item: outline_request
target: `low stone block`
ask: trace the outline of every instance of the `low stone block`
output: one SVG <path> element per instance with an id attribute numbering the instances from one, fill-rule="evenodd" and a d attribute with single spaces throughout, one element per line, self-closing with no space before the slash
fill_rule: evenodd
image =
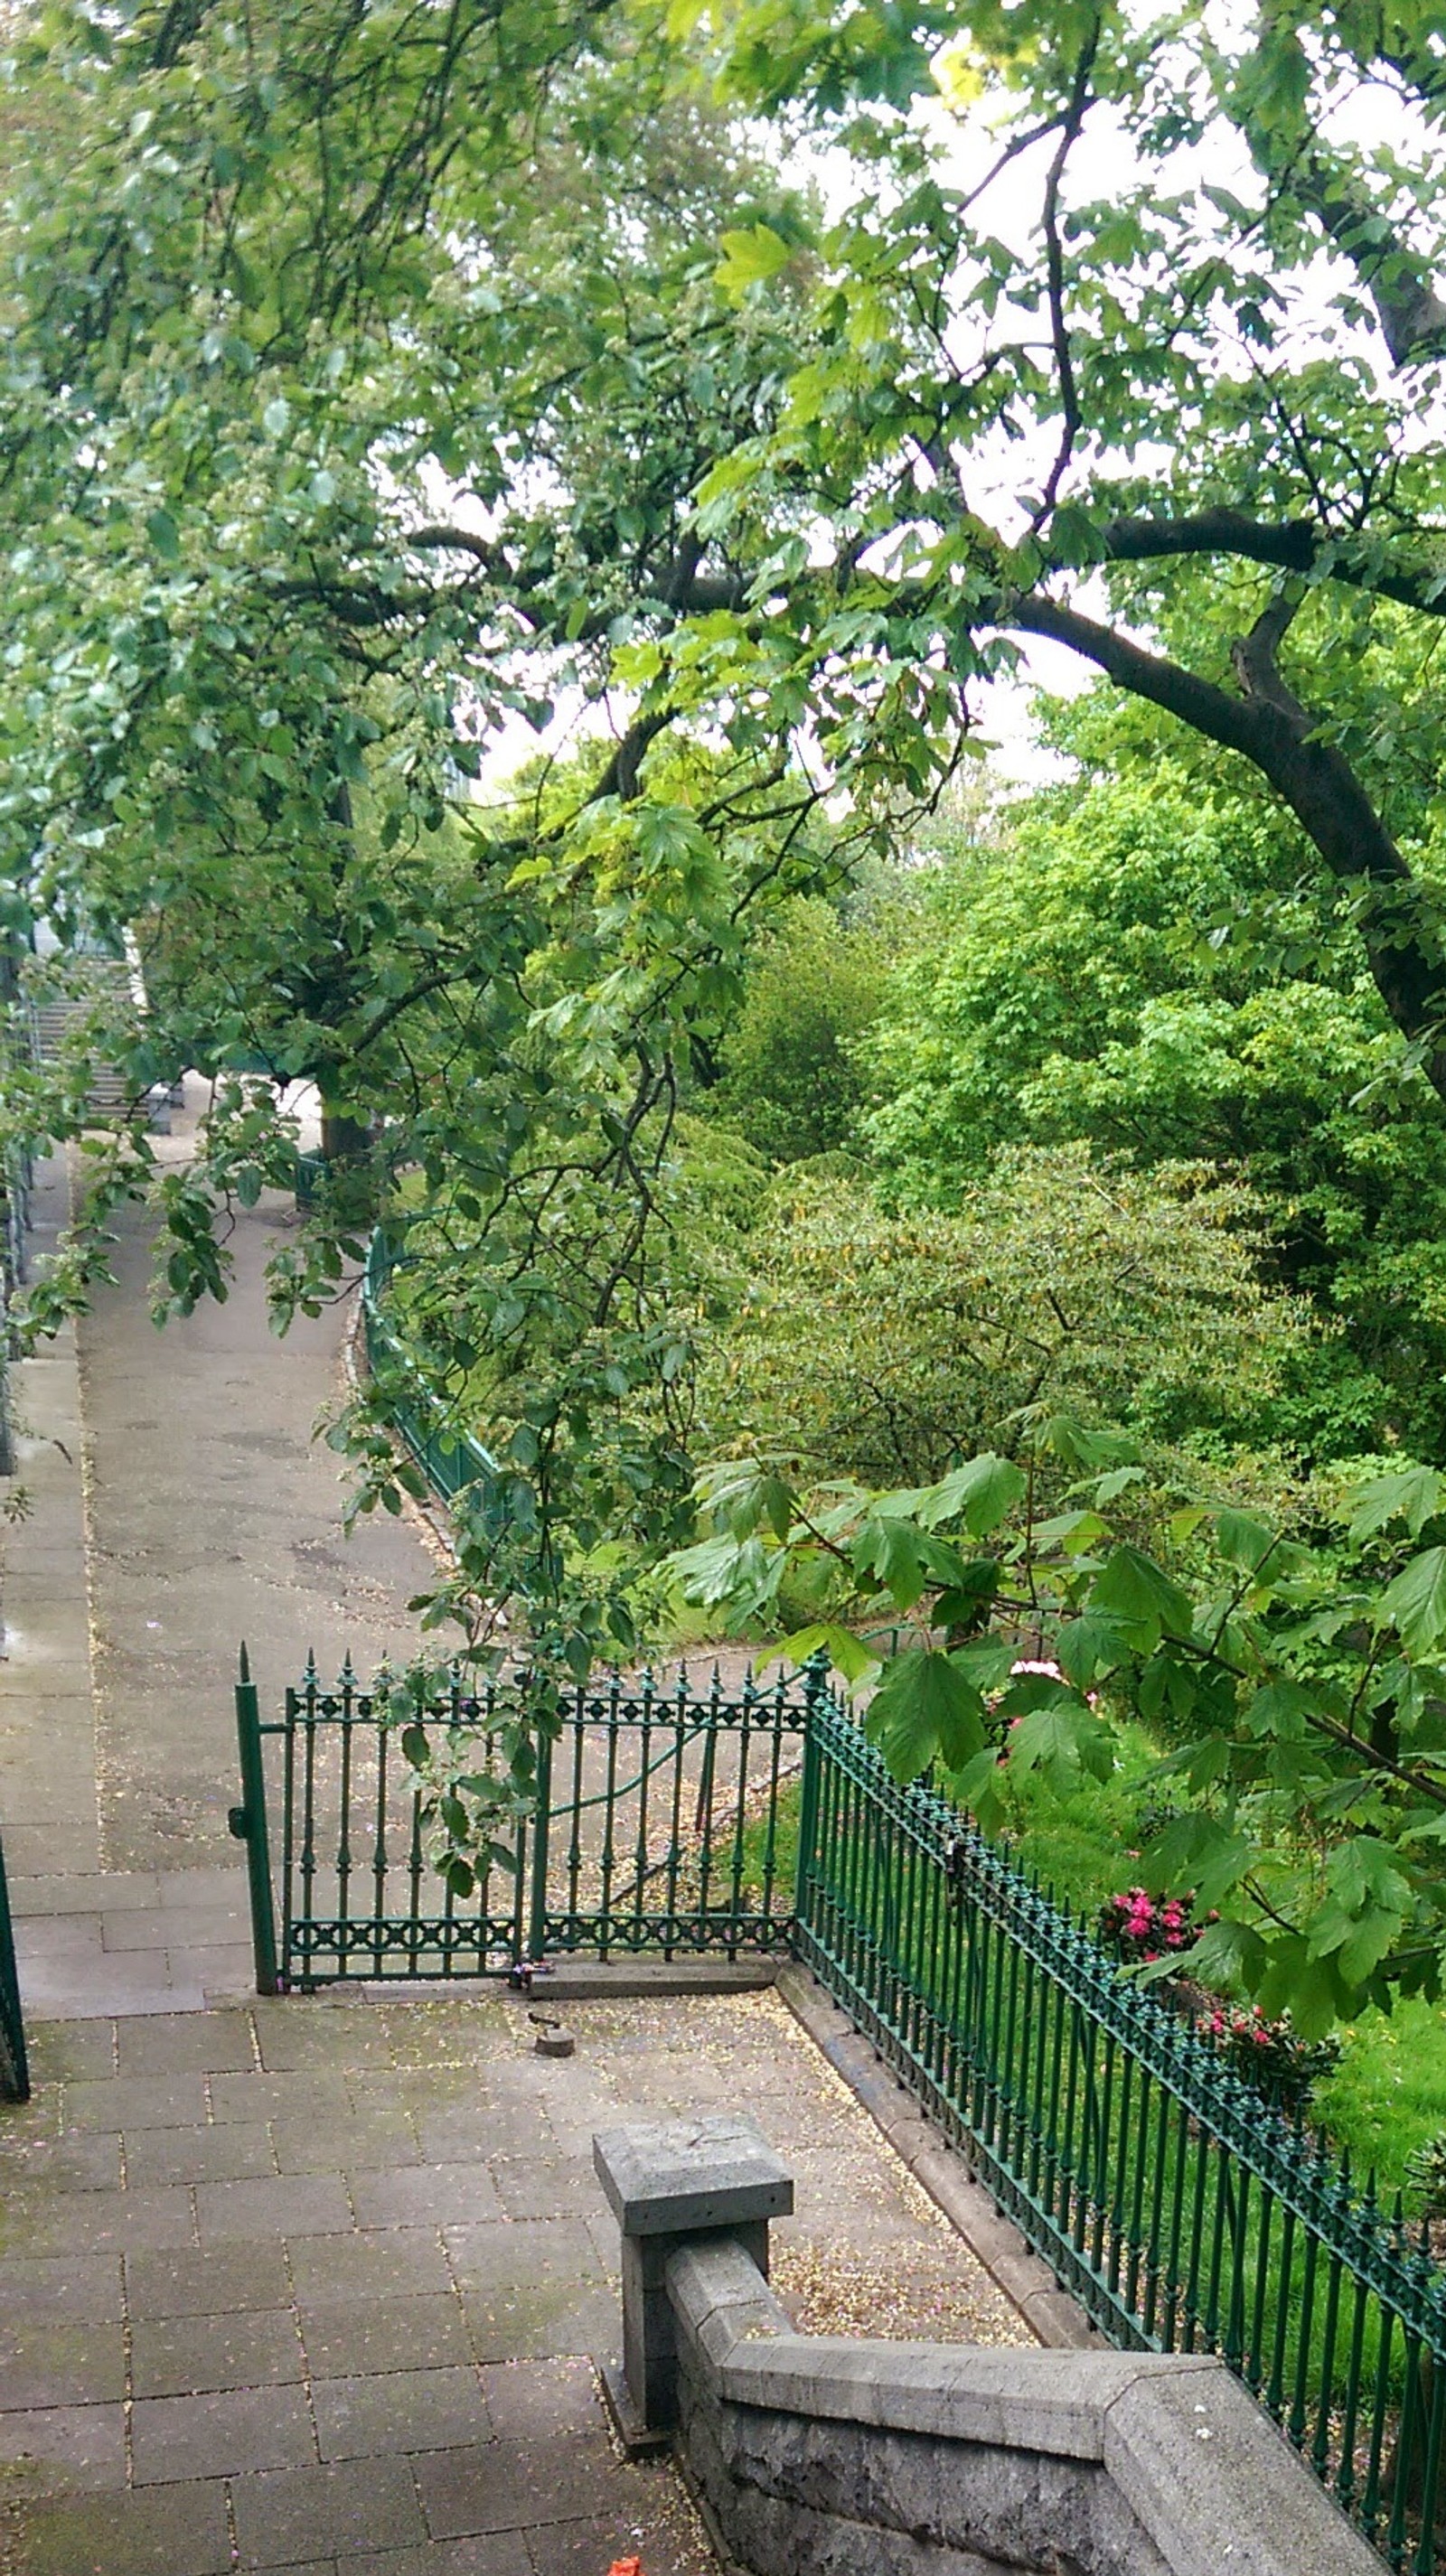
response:
<path id="1" fill-rule="evenodd" d="M 793 2180 L 751 2117 L 723 2114 L 687 2121 L 636 2123 L 594 2135 L 593 2165 L 624 2236 L 682 2235 L 790 2214 L 793 2208 Z"/>

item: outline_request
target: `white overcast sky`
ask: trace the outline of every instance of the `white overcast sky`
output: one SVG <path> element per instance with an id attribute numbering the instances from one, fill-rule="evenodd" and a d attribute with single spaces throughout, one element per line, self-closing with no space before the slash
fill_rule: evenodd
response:
<path id="1" fill-rule="evenodd" d="M 1035 690 L 1067 697 L 1090 685 L 1095 674 L 1064 648 L 1031 638 L 1020 655 L 1022 677 L 974 687 L 981 736 L 996 746 L 992 767 L 1009 784 L 1027 784 L 1058 773 L 1058 764 L 1040 745 L 1032 707 Z M 552 725 L 540 737 L 519 716 L 497 732 L 486 765 L 482 792 L 496 792 L 513 770 L 541 750 L 564 751 L 572 740 L 601 731 L 608 716 L 574 692 L 562 699 Z M 998 155 L 999 142 L 982 107 L 959 119 L 938 99 L 920 101 L 914 112 L 938 145 L 940 174 L 951 186 L 974 187 Z M 980 211 L 989 231 L 1023 254 L 1038 224 L 1043 168 L 1053 144 L 1045 142 L 1013 164 L 996 181 Z M 1065 202 L 1090 202 L 1116 193 L 1131 157 L 1129 142 L 1107 110 L 1095 109 L 1071 155 Z M 1242 138 L 1222 118 L 1212 129 L 1205 150 L 1181 151 L 1169 166 L 1165 184 L 1182 190 L 1207 177 L 1249 203 L 1259 200 L 1262 186 Z M 1000 443 L 994 460 L 975 458 L 973 490 L 1007 528 L 1019 489 L 1040 481 L 1048 463 L 1019 444 Z M 1401 103 L 1384 92 L 1357 94 L 1342 118 L 1343 135 L 1363 146 L 1403 142 Z M 857 195 L 858 173 L 841 153 L 809 153 L 799 170 L 820 190 L 830 213 L 841 213 Z M 1248 37 L 1247 23 L 1229 0 L 1208 12 L 1217 38 Z M 956 354 L 966 359 L 973 324 L 967 312 L 958 318 Z M 1319 265 L 1323 304 L 1335 266 L 1322 255 Z M 1362 344 L 1376 365 L 1385 365 L 1380 341 L 1366 338 Z M 1442 424 L 1422 420 L 1419 434 L 1439 438 Z M 1082 606 L 1100 608 L 1087 587 L 1076 593 Z"/>

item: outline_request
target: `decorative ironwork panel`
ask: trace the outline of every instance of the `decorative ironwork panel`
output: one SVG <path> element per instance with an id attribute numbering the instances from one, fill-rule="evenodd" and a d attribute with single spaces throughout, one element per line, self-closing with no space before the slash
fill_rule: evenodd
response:
<path id="1" fill-rule="evenodd" d="M 579 1689 L 564 1710 L 556 1739 L 542 1750 L 536 1809 L 516 1833 L 509 1867 L 490 1862 L 470 1897 L 455 1896 L 431 1862 L 422 1790 L 401 1746 L 404 1725 L 476 1736 L 484 1762 L 495 1694 L 472 1694 L 458 1677 L 421 1711 L 407 1692 L 361 1684 L 348 1662 L 333 1686 L 309 1667 L 277 1722 L 262 1722 L 244 1655 L 236 1702 L 244 1798 L 230 1822 L 248 1848 L 258 1987 L 306 1992 L 341 1979 L 499 1976 L 546 1955 L 686 1955 L 784 1949 L 792 1933 L 793 1877 L 780 1864 L 780 1789 L 802 1769 L 806 1690 L 784 1678 L 763 1689 L 750 1676 L 730 1699 L 715 1674 L 706 1696 L 695 1696 L 684 1673 L 665 1690 L 648 1677 Z M 274 1905 L 270 1811 L 279 1821 Z"/>

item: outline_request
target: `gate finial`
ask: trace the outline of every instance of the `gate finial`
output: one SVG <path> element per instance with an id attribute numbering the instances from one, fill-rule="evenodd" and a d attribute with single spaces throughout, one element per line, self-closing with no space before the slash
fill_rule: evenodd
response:
<path id="1" fill-rule="evenodd" d="M 251 1678 L 248 1654 L 246 1642 L 242 1639 L 239 1649 L 239 1683 L 244 1686 L 249 1684 Z"/>

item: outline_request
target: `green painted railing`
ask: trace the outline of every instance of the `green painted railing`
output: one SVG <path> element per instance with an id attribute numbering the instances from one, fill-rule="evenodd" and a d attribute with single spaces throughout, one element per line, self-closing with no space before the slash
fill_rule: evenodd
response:
<path id="1" fill-rule="evenodd" d="M 1114 2344 L 1155 2350 L 1217 2352 L 1244 2381 L 1392 2568 L 1427 2576 L 1446 2560 L 1436 2529 L 1446 2417 L 1446 2279 L 1400 2215 L 1353 2188 L 1348 2165 L 1231 2073 L 1185 2021 L 1122 1975 L 1098 1944 L 949 1806 L 920 1787 L 897 1787 L 847 1712 L 821 1699 L 810 1721 L 805 1763 L 794 1946 L 960 2148 L 996 2200 Z"/>
<path id="2" fill-rule="evenodd" d="M 794 1874 L 779 1845 L 780 1786 L 801 1767 L 808 1699 L 821 1685 L 807 1676 L 801 1694 L 788 1677 L 725 1697 L 718 1676 L 699 1694 L 682 1673 L 669 1688 L 613 1675 L 575 1692 L 563 1708 L 555 1741 L 543 1747 L 536 1808 L 466 1896 L 456 1895 L 433 1868 L 426 1805 L 398 1740 L 403 1725 L 419 1724 L 436 1752 L 464 1742 L 467 1769 L 486 1770 L 498 1687 L 472 1692 L 457 1672 L 418 1702 L 408 1681 L 360 1683 L 348 1663 L 330 1685 L 312 1667 L 285 1695 L 280 1719 L 262 1721 L 244 1647 L 235 1698 L 243 1798 L 229 1821 L 247 1848 L 258 1990 L 303 1992 L 344 1980 L 502 1975 L 559 1953 L 689 1955 L 787 1949 L 793 1931 Z"/>
<path id="3" fill-rule="evenodd" d="M 364 1342 L 370 1370 L 386 1377 L 391 1393 L 389 1413 L 394 1429 L 439 1497 L 449 1503 L 468 1485 L 495 1474 L 495 1463 L 483 1446 L 453 1423 L 384 1314 L 383 1291 L 394 1267 L 380 1230 L 371 1237 L 361 1291 Z"/>

